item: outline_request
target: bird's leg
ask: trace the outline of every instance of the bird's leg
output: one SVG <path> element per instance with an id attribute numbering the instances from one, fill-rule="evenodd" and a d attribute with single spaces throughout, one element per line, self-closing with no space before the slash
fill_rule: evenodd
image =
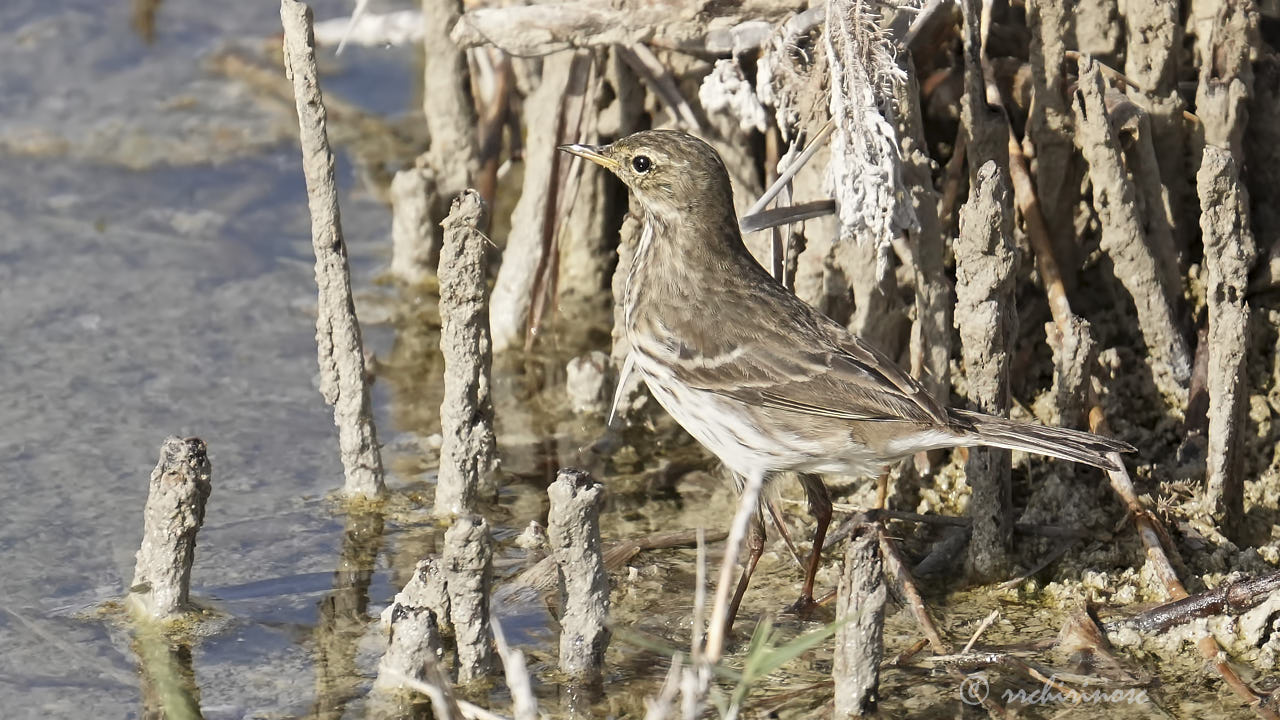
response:
<path id="1" fill-rule="evenodd" d="M 880 510 L 886 509 L 888 488 L 889 473 L 886 471 L 879 476 L 877 483 L 877 500 L 875 509 Z"/>
<path id="2" fill-rule="evenodd" d="M 804 563 L 801 559 L 798 551 L 783 520 L 781 513 L 774 499 L 772 497 L 765 503 L 774 524 L 792 556 L 800 567 L 804 567 Z"/>
<path id="3" fill-rule="evenodd" d="M 729 606 L 725 622 L 725 636 L 729 636 L 741 602 L 758 561 L 763 553 L 766 539 L 764 523 L 762 514 L 757 510 L 749 526 L 748 539 L 748 545 L 749 553 L 744 566 L 736 589 Z"/>
<path id="4" fill-rule="evenodd" d="M 799 478 L 808 500 L 810 511 L 816 521 L 813 542 L 806 568 L 806 575 L 800 596 L 789 610 L 803 617 L 816 606 L 813 597 L 813 591 L 816 575 L 821 563 L 821 555 L 825 538 L 832 516 L 832 504 L 829 493 L 821 477 L 812 474 L 802 473 Z"/>

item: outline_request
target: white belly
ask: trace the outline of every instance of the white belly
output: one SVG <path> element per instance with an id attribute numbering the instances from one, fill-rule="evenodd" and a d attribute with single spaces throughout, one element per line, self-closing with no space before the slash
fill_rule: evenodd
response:
<path id="1" fill-rule="evenodd" d="M 806 439 L 775 422 L 770 423 L 769 433 L 762 430 L 760 410 L 728 397 L 675 382 L 664 367 L 642 353 L 635 353 L 635 367 L 641 374 L 655 399 L 683 428 L 733 472 L 744 477 L 787 471 L 873 475 L 882 471 L 883 465 L 870 451 L 847 441 L 831 447 Z"/>

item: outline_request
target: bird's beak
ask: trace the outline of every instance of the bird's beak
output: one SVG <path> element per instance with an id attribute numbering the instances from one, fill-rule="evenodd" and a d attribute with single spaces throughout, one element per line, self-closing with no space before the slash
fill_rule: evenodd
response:
<path id="1" fill-rule="evenodd" d="M 598 147 L 581 144 L 570 144 L 559 146 L 559 150 L 587 159 L 612 171 L 617 171 L 619 167 L 618 162 L 600 152 Z"/>

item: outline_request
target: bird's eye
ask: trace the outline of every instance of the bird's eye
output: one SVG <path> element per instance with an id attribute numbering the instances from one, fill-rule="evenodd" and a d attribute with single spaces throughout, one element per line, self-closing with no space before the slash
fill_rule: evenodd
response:
<path id="1" fill-rule="evenodd" d="M 635 172 L 642 174 L 646 173 L 652 168 L 652 162 L 649 157 L 642 155 L 638 155 L 632 158 L 632 166 Z"/>

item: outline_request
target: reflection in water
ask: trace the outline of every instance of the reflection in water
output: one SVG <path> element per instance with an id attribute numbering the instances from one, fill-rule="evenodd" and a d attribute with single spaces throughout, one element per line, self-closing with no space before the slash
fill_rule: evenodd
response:
<path id="1" fill-rule="evenodd" d="M 132 4 L 131 25 L 133 29 L 145 43 L 152 44 L 155 37 L 155 20 L 157 12 L 164 0 L 133 0 Z"/>
<path id="2" fill-rule="evenodd" d="M 380 508 L 352 505 L 348 510 L 340 557 L 334 576 L 333 591 L 319 603 L 319 620 L 313 636 L 317 672 L 316 685 L 316 701 L 307 717 L 328 720 L 341 719 L 348 702 L 361 694 L 364 681 L 356 662 L 358 645 L 371 620 L 368 616 L 369 590 L 377 557 L 383 541 L 384 519 Z"/>
<path id="3" fill-rule="evenodd" d="M 562 694 L 561 698 L 565 716 L 573 720 L 597 717 L 592 707 L 604 697 L 602 678 L 598 676 L 568 683 L 562 686 Z"/>
<path id="4" fill-rule="evenodd" d="M 190 643 L 183 641 L 174 641 L 166 637 L 158 627 L 141 620 L 137 625 L 133 645 L 134 652 L 138 658 L 141 672 L 142 718 L 146 720 L 199 720 L 203 718 L 199 701 L 200 692 L 196 684 Z"/>

